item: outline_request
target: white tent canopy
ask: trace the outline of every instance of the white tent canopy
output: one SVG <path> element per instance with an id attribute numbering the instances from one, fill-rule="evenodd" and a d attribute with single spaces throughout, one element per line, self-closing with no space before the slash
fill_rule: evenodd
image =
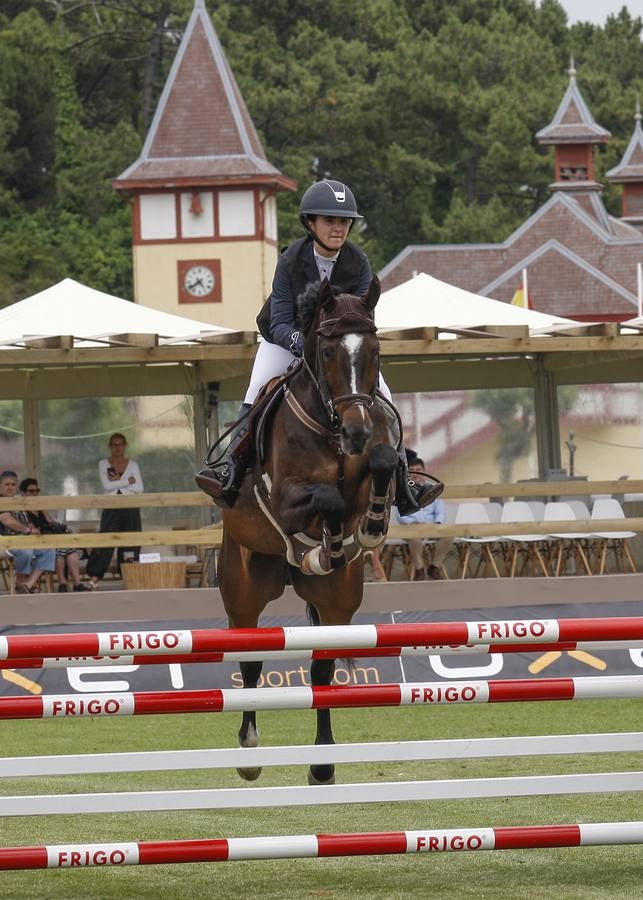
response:
<path id="1" fill-rule="evenodd" d="M 578 325 L 570 320 L 523 308 L 477 295 L 437 279 L 425 273 L 420 273 L 408 281 L 382 294 L 375 311 L 375 321 L 380 331 L 427 327 L 463 329 L 497 325 L 527 325 L 531 333 L 542 332 L 558 325 Z"/>
<path id="2" fill-rule="evenodd" d="M 180 343 L 191 338 L 197 340 L 205 335 L 234 334 L 230 329 L 152 309 L 93 289 L 67 277 L 62 281 L 32 296 L 0 310 L 0 347 L 18 344 L 30 339 L 66 335 L 72 335 L 86 346 L 101 342 L 113 335 L 134 334 L 158 334 L 160 344 Z"/>

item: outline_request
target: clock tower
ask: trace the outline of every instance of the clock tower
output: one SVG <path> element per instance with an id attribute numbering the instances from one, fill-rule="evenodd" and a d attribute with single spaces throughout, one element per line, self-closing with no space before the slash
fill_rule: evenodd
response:
<path id="1" fill-rule="evenodd" d="M 239 330 L 255 330 L 255 316 L 269 292 L 277 259 L 277 229 L 276 194 L 281 190 L 295 190 L 296 184 L 269 164 L 203 1 L 196 2 L 166 82 L 139 158 L 112 183 L 115 189 L 130 197 L 132 203 L 134 287 L 136 303 Z"/>

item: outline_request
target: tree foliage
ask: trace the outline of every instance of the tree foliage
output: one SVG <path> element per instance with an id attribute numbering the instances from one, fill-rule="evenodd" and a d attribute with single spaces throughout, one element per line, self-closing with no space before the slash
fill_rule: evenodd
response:
<path id="1" fill-rule="evenodd" d="M 550 121 L 565 88 L 570 55 L 574 56 L 579 85 L 598 122 L 615 134 L 612 143 L 597 151 L 599 173 L 617 163 L 631 134 L 636 95 L 642 86 L 641 20 L 622 10 L 601 28 L 584 22 L 570 27 L 558 0 L 374 0 L 329 0 L 321 6 L 298 0 L 207 0 L 208 8 L 270 160 L 303 187 L 323 174 L 350 182 L 366 219 L 357 235 L 378 268 L 409 243 L 501 241 L 545 199 L 552 174 L 551 154 L 536 144 L 533 134 Z M 111 181 L 137 157 L 194 0 L 7 0 L 0 8 L 0 305 L 9 303 L 69 275 L 116 294 L 132 296 L 129 209 L 111 188 Z M 280 236 L 285 243 L 299 233 L 296 196 L 280 199 Z M 618 213 L 618 188 L 606 190 L 607 204 Z"/>

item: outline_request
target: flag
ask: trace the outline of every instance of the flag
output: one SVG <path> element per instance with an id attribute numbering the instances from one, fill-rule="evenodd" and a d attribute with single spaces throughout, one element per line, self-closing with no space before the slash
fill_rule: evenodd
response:
<path id="1" fill-rule="evenodd" d="M 511 304 L 522 308 L 529 308 L 529 305 L 525 303 L 525 293 L 522 287 L 515 291 L 512 299 Z"/>
<path id="2" fill-rule="evenodd" d="M 533 305 L 531 299 L 528 289 L 527 269 L 522 269 L 522 275 L 521 286 L 515 292 L 512 299 L 511 304 L 524 309 L 533 309 Z"/>

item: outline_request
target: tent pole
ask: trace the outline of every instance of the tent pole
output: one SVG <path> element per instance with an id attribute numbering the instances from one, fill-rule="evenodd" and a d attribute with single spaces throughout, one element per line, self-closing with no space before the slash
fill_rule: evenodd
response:
<path id="1" fill-rule="evenodd" d="M 40 425 L 38 399 L 28 398 L 23 400 L 23 418 L 24 434 L 25 468 L 24 476 L 36 478 L 40 483 L 42 479 L 40 436 Z"/>
<path id="2" fill-rule="evenodd" d="M 208 450 L 208 418 L 207 395 L 207 385 L 198 379 L 198 386 L 193 395 L 194 431 L 195 461 L 195 472 L 200 470 L 203 466 L 203 462 Z M 200 515 L 201 527 L 210 524 L 212 520 L 210 509 L 203 507 L 199 509 Z"/>
<path id="3" fill-rule="evenodd" d="M 549 469 L 561 469 L 561 455 L 557 385 L 554 375 L 545 368 L 542 355 L 538 355 L 534 388 L 535 394 L 535 410 L 536 432 L 539 478 L 546 479 Z"/>

